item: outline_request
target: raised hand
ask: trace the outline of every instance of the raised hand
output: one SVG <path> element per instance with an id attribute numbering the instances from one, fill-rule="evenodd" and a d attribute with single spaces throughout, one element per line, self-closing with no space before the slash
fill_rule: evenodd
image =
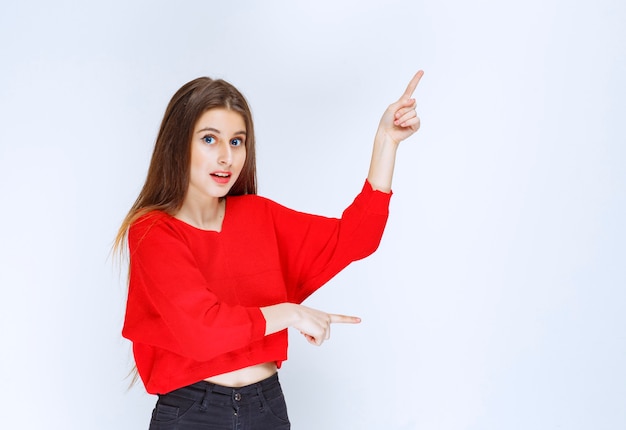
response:
<path id="1" fill-rule="evenodd" d="M 382 116 L 379 126 L 379 133 L 382 133 L 397 144 L 414 134 L 420 128 L 420 120 L 415 110 L 416 105 L 416 101 L 412 96 L 424 73 L 421 69 L 414 76 L 409 83 L 405 91 L 400 98 L 389 106 Z"/>
<path id="2" fill-rule="evenodd" d="M 376 133 L 368 176 L 368 180 L 374 190 L 389 192 L 391 187 L 396 155 L 399 143 L 415 133 L 420 128 L 420 120 L 415 110 L 416 102 L 412 96 L 423 75 L 423 71 L 419 70 L 414 76 L 399 100 L 391 104 L 385 111 L 381 119 Z"/>

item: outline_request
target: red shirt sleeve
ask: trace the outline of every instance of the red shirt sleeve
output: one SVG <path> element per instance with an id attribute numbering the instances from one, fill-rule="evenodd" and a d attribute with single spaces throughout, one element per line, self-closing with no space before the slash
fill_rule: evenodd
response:
<path id="1" fill-rule="evenodd" d="M 164 214 L 151 213 L 135 222 L 129 230 L 130 272 L 129 290 L 123 335 L 131 341 L 155 346 L 198 361 L 204 361 L 248 345 L 253 341 L 263 338 L 265 333 L 265 320 L 259 308 L 230 305 L 221 302 L 211 289 L 198 267 L 193 255 L 182 237 L 163 220 Z"/>
<path id="2" fill-rule="evenodd" d="M 324 217 L 297 212 L 283 207 L 274 216 L 284 275 L 288 290 L 289 301 L 300 303 L 352 262 L 369 256 L 378 248 L 388 217 L 389 202 L 392 194 L 373 190 L 370 184 L 366 181 L 361 192 L 343 213 L 340 219 Z"/>

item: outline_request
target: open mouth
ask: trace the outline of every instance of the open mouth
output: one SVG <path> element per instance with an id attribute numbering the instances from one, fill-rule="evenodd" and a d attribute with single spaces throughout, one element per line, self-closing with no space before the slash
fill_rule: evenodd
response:
<path id="1" fill-rule="evenodd" d="M 215 173 L 211 173 L 211 175 L 215 182 L 219 184 L 225 184 L 229 183 L 231 175 L 231 173 L 227 172 L 213 172 Z"/>

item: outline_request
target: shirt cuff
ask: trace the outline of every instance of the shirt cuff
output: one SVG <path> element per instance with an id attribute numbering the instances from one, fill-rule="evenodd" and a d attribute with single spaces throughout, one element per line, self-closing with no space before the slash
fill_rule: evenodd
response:
<path id="1" fill-rule="evenodd" d="M 366 179 L 360 195 L 364 201 L 364 205 L 369 212 L 380 214 L 387 214 L 391 197 L 392 197 L 394 191 L 389 191 L 388 193 L 378 190 L 374 190 L 368 180 Z"/>
<path id="2" fill-rule="evenodd" d="M 251 338 L 253 341 L 261 339 L 265 337 L 266 327 L 266 321 L 260 308 L 248 308 L 248 313 L 252 324 L 251 329 Z"/>

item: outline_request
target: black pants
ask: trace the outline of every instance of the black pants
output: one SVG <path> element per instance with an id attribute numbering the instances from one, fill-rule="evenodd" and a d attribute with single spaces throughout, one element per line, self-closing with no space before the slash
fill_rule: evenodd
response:
<path id="1" fill-rule="evenodd" d="M 194 430 L 198 429 L 209 430 L 286 430 L 290 429 L 290 425 L 284 398 L 277 374 L 260 382 L 239 388 L 226 387 L 202 381 L 189 386 L 178 389 L 164 395 L 160 395 L 153 412 L 149 430 Z"/>

